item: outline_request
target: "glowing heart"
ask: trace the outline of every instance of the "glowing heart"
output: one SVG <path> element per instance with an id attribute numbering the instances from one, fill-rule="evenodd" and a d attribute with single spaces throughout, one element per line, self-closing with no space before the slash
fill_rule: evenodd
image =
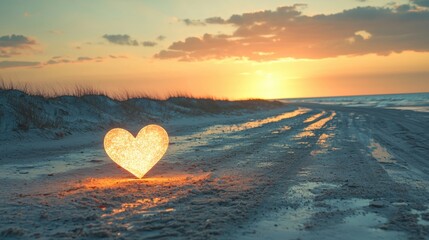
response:
<path id="1" fill-rule="evenodd" d="M 104 148 L 109 157 L 120 166 L 139 178 L 141 178 L 158 162 L 165 153 L 168 147 L 169 143 L 168 135 L 164 128 L 157 125 L 148 125 L 140 130 L 136 137 L 126 130 L 125 129 L 117 128 L 110 130 L 106 135 L 104 139 Z"/>

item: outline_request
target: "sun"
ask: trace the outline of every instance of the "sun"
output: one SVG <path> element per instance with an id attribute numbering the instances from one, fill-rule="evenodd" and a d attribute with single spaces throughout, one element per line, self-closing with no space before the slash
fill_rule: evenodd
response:
<path id="1" fill-rule="evenodd" d="M 270 72 L 266 72 L 260 71 L 261 72 L 257 72 L 257 82 L 255 85 L 257 93 L 256 95 L 260 98 L 269 99 L 281 98 L 285 96 L 285 92 L 283 86 L 282 80 L 280 75 L 275 73 Z"/>

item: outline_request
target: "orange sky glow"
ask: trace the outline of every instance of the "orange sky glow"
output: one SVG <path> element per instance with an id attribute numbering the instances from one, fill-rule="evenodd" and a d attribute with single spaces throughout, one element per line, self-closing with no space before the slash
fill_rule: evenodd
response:
<path id="1" fill-rule="evenodd" d="M 104 91 L 112 95 L 126 91 L 132 94 L 144 93 L 152 96 L 165 97 L 171 94 L 187 94 L 199 97 L 211 97 L 232 99 L 261 98 L 265 99 L 419 92 L 429 92 L 429 6 L 423 1 L 399 1 L 389 4 L 376 0 L 369 2 L 349 0 L 334 7 L 327 7 L 322 0 L 300 4 L 290 1 L 248 1 L 232 4 L 223 1 L 215 5 L 208 1 L 167 1 L 160 3 L 149 1 L 96 1 L 90 2 L 78 1 L 72 6 L 65 6 L 49 1 L 41 1 L 24 4 L 20 1 L 1 1 L 0 10 L 0 76 L 4 81 L 19 84 L 24 83 L 32 88 L 44 91 L 70 89 L 76 85 L 87 86 Z"/>

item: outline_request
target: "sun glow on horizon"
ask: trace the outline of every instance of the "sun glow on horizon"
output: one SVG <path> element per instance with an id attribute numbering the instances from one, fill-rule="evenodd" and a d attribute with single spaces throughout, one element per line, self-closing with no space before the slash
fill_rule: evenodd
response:
<path id="1" fill-rule="evenodd" d="M 254 76 L 252 76 L 254 80 L 250 83 L 254 86 L 252 86 L 252 94 L 258 98 L 267 99 L 272 99 L 281 98 L 288 94 L 285 88 L 285 83 L 287 79 L 279 74 L 278 73 L 262 71 L 259 70 L 255 72 Z"/>
<path id="2" fill-rule="evenodd" d="M 429 92 L 429 51 L 425 40 L 429 35 L 419 27 L 429 25 L 429 8 L 416 1 L 397 0 L 404 5 L 387 5 L 382 0 L 342 2 L 330 7 L 323 0 L 318 0 L 296 4 L 286 1 L 219 1 L 215 4 L 205 1 L 195 1 L 192 8 L 178 1 L 119 1 L 106 4 L 101 0 L 86 1 L 78 0 L 71 2 L 32 1 L 22 5 L 19 1 L 0 1 L 0 26 L 3 31 L 0 35 L 0 78 L 17 84 L 22 83 L 43 93 L 72 91 L 77 85 L 93 89 L 111 96 L 127 94 L 163 98 L 179 94 L 194 97 L 206 97 L 235 100 L 253 98 L 267 99 L 421 92 Z"/>

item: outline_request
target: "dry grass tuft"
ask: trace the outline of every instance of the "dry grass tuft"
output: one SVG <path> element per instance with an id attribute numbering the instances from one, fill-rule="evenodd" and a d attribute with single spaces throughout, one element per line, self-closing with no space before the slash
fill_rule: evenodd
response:
<path id="1" fill-rule="evenodd" d="M 26 83 L 15 83 L 11 81 L 7 81 L 0 76 L 0 91 L 13 90 L 20 91 L 32 96 L 42 97 L 46 99 L 54 98 L 62 96 L 73 96 L 77 97 L 92 96 L 104 96 L 114 100 L 121 101 L 126 101 L 132 99 L 145 99 L 157 101 L 175 99 L 191 99 L 221 101 L 230 101 L 225 98 L 217 98 L 212 96 L 198 97 L 188 93 L 177 92 L 169 94 L 165 97 L 160 96 L 155 94 L 151 94 L 144 92 L 131 92 L 127 90 L 124 90 L 120 92 L 112 93 L 108 93 L 105 91 L 89 86 L 80 85 L 76 84 L 75 86 L 71 87 L 52 87 L 48 89 L 43 89 L 37 88 Z"/>

